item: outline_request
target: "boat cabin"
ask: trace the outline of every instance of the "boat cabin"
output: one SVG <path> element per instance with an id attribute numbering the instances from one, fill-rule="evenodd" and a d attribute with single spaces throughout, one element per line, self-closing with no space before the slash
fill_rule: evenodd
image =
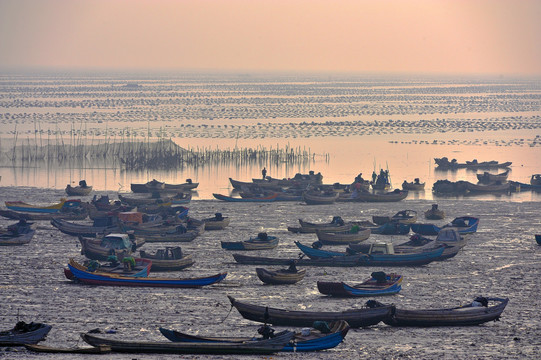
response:
<path id="1" fill-rule="evenodd" d="M 395 254 L 394 249 L 394 247 L 392 243 L 374 243 L 370 245 L 370 248 L 368 254 Z"/>
<path id="2" fill-rule="evenodd" d="M 101 245 L 103 247 L 111 249 L 132 249 L 132 243 L 130 239 L 128 234 L 116 233 L 111 233 L 102 238 Z"/>
<path id="3" fill-rule="evenodd" d="M 447 228 L 442 228 L 439 232 L 436 239 L 436 242 L 441 243 L 448 245 L 455 246 L 459 246 L 464 242 L 464 238 L 460 236 L 459 232 L 458 232 L 457 228 L 451 227 Z"/>

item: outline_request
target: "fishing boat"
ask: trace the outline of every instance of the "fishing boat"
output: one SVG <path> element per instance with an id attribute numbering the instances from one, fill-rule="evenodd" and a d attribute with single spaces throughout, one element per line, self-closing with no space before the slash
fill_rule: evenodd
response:
<path id="1" fill-rule="evenodd" d="M 479 162 L 475 159 L 472 161 L 467 161 L 464 163 L 458 163 L 456 159 L 449 161 L 447 157 L 437 158 L 434 159 L 438 167 L 442 169 L 450 169 L 452 170 L 461 168 L 474 169 L 488 169 L 507 168 L 511 166 L 512 162 L 508 162 L 500 163 L 497 161 L 489 161 Z"/>
<path id="2" fill-rule="evenodd" d="M 395 202 L 400 201 L 406 198 L 409 191 L 397 189 L 391 192 L 379 193 L 363 192 L 359 192 L 356 198 L 356 201 L 365 202 Z"/>
<path id="3" fill-rule="evenodd" d="M 182 288 L 197 288 L 213 284 L 221 281 L 227 276 L 226 272 L 204 277 L 188 278 L 168 278 L 146 277 L 132 277 L 117 275 L 98 273 L 94 273 L 80 269 L 74 266 L 71 259 L 67 266 L 79 283 L 91 285 L 122 286 L 139 287 L 159 287 Z"/>
<path id="4" fill-rule="evenodd" d="M 170 202 L 174 205 L 177 200 L 177 204 L 186 203 L 187 199 L 185 193 L 174 194 L 168 195 L 157 192 L 153 192 L 150 196 L 129 196 L 122 194 L 118 194 L 120 201 L 127 204 L 131 206 L 152 205 L 166 203 Z M 191 194 L 189 194 L 189 198 L 191 201 Z"/>
<path id="5" fill-rule="evenodd" d="M 136 245 L 130 238 L 128 234 L 115 233 L 111 233 L 100 239 L 87 238 L 80 236 L 78 238 L 81 244 L 81 254 L 92 260 L 97 260 L 106 261 L 112 254 L 121 260 L 124 256 L 130 256 Z"/>
<path id="6" fill-rule="evenodd" d="M 16 220 L 39 221 L 49 221 L 55 218 L 57 219 L 76 220 L 82 220 L 86 218 L 89 214 L 87 210 L 82 206 L 71 208 L 66 208 L 59 212 L 53 213 L 49 213 L 29 212 L 8 210 L 0 209 L 0 216 L 10 219 Z"/>
<path id="7" fill-rule="evenodd" d="M 384 224 L 378 227 L 371 228 L 371 234 L 388 235 L 405 235 L 409 233 L 411 224 L 396 222 L 398 221 L 392 221 Z"/>
<path id="8" fill-rule="evenodd" d="M 371 230 L 367 228 L 361 228 L 357 225 L 353 225 L 349 231 L 335 232 L 331 232 L 316 230 L 316 234 L 319 241 L 324 245 L 345 245 L 353 243 L 358 243 L 367 240 L 371 234 Z"/>
<path id="9" fill-rule="evenodd" d="M 165 182 L 156 181 L 158 180 L 154 179 L 153 180 L 143 184 L 138 184 L 132 183 L 130 186 L 131 191 L 134 193 L 142 193 L 157 192 L 165 189 Z"/>
<path id="10" fill-rule="evenodd" d="M 20 212 L 43 213 L 59 213 L 62 209 L 79 207 L 81 204 L 81 200 L 69 200 L 62 198 L 59 203 L 51 205 L 47 205 L 43 206 L 27 204 L 27 203 L 20 201 L 6 201 L 5 204 L 8 209 L 14 211 Z"/>
<path id="11" fill-rule="evenodd" d="M 354 328 L 365 327 L 377 324 L 385 319 L 389 318 L 394 310 L 394 306 L 390 305 L 376 308 L 371 308 L 367 307 L 356 309 L 347 309 L 335 312 L 329 311 L 302 311 L 278 309 L 267 306 L 255 305 L 246 303 L 239 301 L 232 297 L 228 296 L 232 306 L 236 308 L 242 316 L 246 319 L 258 322 L 271 324 L 277 326 L 288 326 L 311 327 L 315 321 L 323 321 L 330 322 L 342 320 L 347 321 L 350 326 Z"/>
<path id="12" fill-rule="evenodd" d="M 52 219 L 51 224 L 62 232 L 66 234 L 74 236 L 95 237 L 99 234 L 103 235 L 109 233 L 116 231 L 119 229 L 116 223 L 117 217 L 108 216 L 110 217 L 98 218 L 94 219 L 93 224 L 82 224 L 70 222 L 66 220 L 62 219 Z"/>
<path id="13" fill-rule="evenodd" d="M 507 298 L 478 297 L 472 302 L 462 306 L 450 308 L 438 309 L 407 310 L 398 308 L 391 316 L 383 320 L 387 324 L 393 326 L 412 326 L 419 327 L 442 326 L 468 326 L 481 324 L 499 319 L 510 299 Z"/>
<path id="14" fill-rule="evenodd" d="M 320 293 L 327 295 L 338 297 L 366 297 L 388 295 L 394 295 L 401 291 L 402 275 L 392 273 L 387 275 L 383 272 L 373 272 L 371 277 L 361 283 L 353 285 L 349 285 L 343 282 L 330 282 L 318 281 L 317 286 Z"/>
<path id="15" fill-rule="evenodd" d="M 154 224 L 147 226 L 140 224 L 138 225 L 122 223 L 120 227 L 122 231 L 128 231 L 133 232 L 137 239 L 142 239 L 146 242 L 191 242 L 205 231 L 205 223 L 196 219 L 190 218 L 184 223 L 173 223 L 172 225 Z"/>
<path id="16" fill-rule="evenodd" d="M 348 223 L 347 225 L 340 216 L 334 216 L 330 222 L 322 223 L 318 223 L 308 222 L 301 219 L 298 219 L 300 227 L 288 227 L 288 231 L 298 233 L 315 233 L 317 229 L 321 232 L 329 231 L 330 232 L 337 232 L 350 230 L 352 225 Z"/>
<path id="17" fill-rule="evenodd" d="M 231 242 L 227 241 L 221 241 L 221 248 L 228 250 L 258 250 L 273 249 L 278 245 L 279 241 L 278 237 L 274 236 L 270 236 L 265 233 L 259 233 L 256 237 L 252 237 L 248 240 Z"/>
<path id="18" fill-rule="evenodd" d="M 339 196 L 339 193 L 335 191 L 328 191 L 310 190 L 303 193 L 303 200 L 309 205 L 324 205 L 331 204 L 335 203 Z"/>
<path id="19" fill-rule="evenodd" d="M 263 268 L 256 268 L 256 273 L 258 277 L 263 283 L 276 285 L 283 284 L 294 284 L 300 281 L 305 277 L 306 273 L 306 269 L 301 269 L 299 270 L 294 267 L 292 268 L 276 270 L 270 270 Z"/>
<path id="20" fill-rule="evenodd" d="M 191 254 L 187 255 L 184 255 L 180 247 L 167 247 L 164 249 L 158 249 L 155 254 L 150 254 L 140 249 L 140 258 L 148 259 L 152 261 L 151 271 L 155 272 L 178 271 L 193 266 L 195 263 Z"/>
<path id="21" fill-rule="evenodd" d="M 216 213 L 214 217 L 202 219 L 202 220 L 205 224 L 205 230 L 222 230 L 230 224 L 230 219 L 229 217 L 225 217 L 220 213 Z"/>
<path id="22" fill-rule="evenodd" d="M 418 234 L 412 235 L 408 241 L 403 243 L 398 244 L 394 247 L 399 251 L 410 252 L 433 248 L 442 245 L 446 247 L 439 260 L 444 260 L 455 256 L 467 243 L 465 237 L 461 236 L 456 228 L 451 227 L 447 227 L 441 229 L 437 235 L 436 239 L 432 239 L 426 238 Z"/>
<path id="23" fill-rule="evenodd" d="M 273 193 L 272 195 L 266 196 L 260 196 L 249 198 L 241 198 L 233 197 L 215 193 L 213 193 L 213 195 L 216 199 L 225 201 L 230 202 L 275 202 L 278 196 L 278 193 Z"/>
<path id="24" fill-rule="evenodd" d="M 112 339 L 86 334 L 81 334 L 82 339 L 89 344 L 93 346 L 99 346 L 103 345 L 110 346 L 113 352 L 128 353 L 149 353 L 172 354 L 210 354 L 214 355 L 225 354 L 240 354 L 260 355 L 276 353 L 282 350 L 294 338 L 294 332 L 286 331 L 272 338 L 258 341 L 240 342 L 157 342 L 125 341 Z"/>
<path id="25" fill-rule="evenodd" d="M 152 261 L 148 259 L 125 257 L 120 261 L 116 260 L 106 263 L 101 264 L 94 260 L 81 264 L 72 259 L 71 264 L 81 270 L 98 273 L 111 274 L 134 277 L 147 277 L 150 272 L 152 264 Z M 69 268 L 64 268 L 65 277 L 70 280 L 74 280 L 75 277 Z"/>
<path id="26" fill-rule="evenodd" d="M 510 184 L 512 188 L 522 191 L 523 190 L 528 190 L 537 191 L 535 192 L 541 191 L 541 184 L 538 185 L 534 184 L 525 183 L 514 181 L 509 181 Z"/>
<path id="27" fill-rule="evenodd" d="M 260 265 L 264 266 L 271 265 L 282 265 L 287 266 L 294 260 L 298 266 L 341 267 L 371 266 L 367 263 L 368 259 L 368 255 L 364 254 L 356 254 L 348 256 L 337 256 L 325 258 L 305 259 L 307 258 L 279 258 L 255 256 L 249 256 L 241 254 L 233 254 L 233 257 L 237 263 L 248 265 Z"/>
<path id="28" fill-rule="evenodd" d="M 478 174 L 476 175 L 479 182 L 479 183 L 488 184 L 499 182 L 501 183 L 507 181 L 508 176 L 510 172 L 509 168 L 507 171 L 500 173 L 496 174 L 492 174 L 488 172 L 483 172 L 482 174 Z"/>
<path id="29" fill-rule="evenodd" d="M 326 350 L 338 346 L 344 339 L 349 330 L 350 326 L 346 321 L 340 320 L 329 324 L 323 323 L 324 327 L 317 326 L 320 329 L 312 328 L 306 328 L 299 332 L 295 332 L 293 339 L 279 352 L 306 352 Z M 159 330 L 167 339 L 173 342 L 223 342 L 240 343 L 261 341 L 264 338 L 244 337 L 228 337 L 202 336 L 186 334 L 175 330 L 166 329 L 160 327 Z M 260 331 L 264 332 L 265 328 Z"/>
<path id="30" fill-rule="evenodd" d="M 85 196 L 89 195 L 92 190 L 92 186 L 88 186 L 85 180 L 80 180 L 78 186 L 72 187 L 69 183 L 67 186 L 65 190 L 68 196 Z"/>
<path id="31" fill-rule="evenodd" d="M 17 223 L 9 225 L 7 228 L 0 230 L 0 246 L 17 246 L 27 244 L 31 241 L 35 233 L 35 224 L 26 222 L 24 219 Z"/>
<path id="32" fill-rule="evenodd" d="M 43 345 L 31 344 L 24 344 L 25 348 L 30 351 L 41 353 L 54 353 L 85 354 L 106 354 L 111 352 L 111 346 L 102 345 L 89 347 L 80 347 L 64 348 L 47 346 Z"/>
<path id="33" fill-rule="evenodd" d="M 402 184 L 402 188 L 403 190 L 414 191 L 421 191 L 425 189 L 425 183 L 420 183 L 418 178 L 417 178 L 412 182 L 407 182 L 405 179 L 404 182 Z"/>
<path id="34" fill-rule="evenodd" d="M 423 213 L 426 219 L 431 220 L 440 220 L 445 218 L 445 213 L 442 209 L 438 209 L 438 204 L 433 204 L 431 208 Z"/>
<path id="35" fill-rule="evenodd" d="M 26 344 L 36 344 L 45 339 L 53 326 L 42 323 L 25 323 L 24 321 L 20 321 L 11 329 L 0 332 L 0 346 L 20 346 Z"/>
<path id="36" fill-rule="evenodd" d="M 415 223 L 417 220 L 417 212 L 413 210 L 403 210 L 398 212 L 394 215 L 390 217 L 388 216 L 372 216 L 373 222 L 378 225 L 383 225 L 391 221 L 407 224 Z"/>
<path id="37" fill-rule="evenodd" d="M 502 192 L 506 192 L 510 191 L 511 184 L 507 182 L 502 182 L 504 183 L 499 182 L 488 184 L 474 184 L 470 182 L 466 181 L 465 186 L 467 190 L 473 193 L 485 193 Z"/>
<path id="38" fill-rule="evenodd" d="M 312 260 L 331 260 L 343 258 L 345 259 L 357 256 L 364 256 L 364 258 L 359 258 L 356 266 L 415 266 L 424 265 L 440 259 L 445 249 L 444 245 L 435 246 L 430 248 L 413 251 L 406 249 L 402 250 L 396 249 L 392 243 L 377 242 L 367 245 L 367 247 L 357 244 L 350 244 L 346 252 L 341 252 L 329 251 L 306 246 L 298 242 L 294 242 L 301 251 Z"/>
<path id="39" fill-rule="evenodd" d="M 421 223 L 411 224 L 411 230 L 415 233 L 428 236 L 432 235 L 436 235 L 440 232 L 442 228 L 448 227 L 452 227 L 457 228 L 458 232 L 462 235 L 471 234 L 476 232 L 479 224 L 479 218 L 468 216 L 461 216 L 463 217 L 458 217 L 452 220 L 450 223 L 440 227 L 436 225 L 427 223 Z"/>

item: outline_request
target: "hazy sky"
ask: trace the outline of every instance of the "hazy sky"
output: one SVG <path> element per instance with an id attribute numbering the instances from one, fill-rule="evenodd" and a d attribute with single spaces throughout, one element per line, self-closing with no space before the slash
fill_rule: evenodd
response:
<path id="1" fill-rule="evenodd" d="M 212 70 L 253 71 L 429 72 L 458 73 L 541 74 L 541 0 L 233 0 L 0 0 L 0 68 L 27 67 L 82 68 Z"/>

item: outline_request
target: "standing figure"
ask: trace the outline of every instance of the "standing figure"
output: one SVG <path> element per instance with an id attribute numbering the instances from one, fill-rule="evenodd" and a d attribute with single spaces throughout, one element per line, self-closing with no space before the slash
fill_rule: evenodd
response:
<path id="1" fill-rule="evenodd" d="M 262 170 L 262 176 L 263 180 L 265 180 L 267 172 L 266 168 L 264 167 Z"/>

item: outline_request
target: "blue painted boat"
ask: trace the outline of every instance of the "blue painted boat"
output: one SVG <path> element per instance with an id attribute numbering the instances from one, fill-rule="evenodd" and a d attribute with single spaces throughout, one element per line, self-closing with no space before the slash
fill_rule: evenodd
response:
<path id="1" fill-rule="evenodd" d="M 346 256 L 347 254 L 343 252 L 331 251 L 323 250 L 305 245 L 297 241 L 294 241 L 295 245 L 305 254 L 310 258 L 312 259 L 331 258 L 338 256 Z"/>
<path id="2" fill-rule="evenodd" d="M 206 277 L 188 278 L 183 279 L 165 278 L 154 278 L 150 277 L 144 278 L 125 277 L 125 276 L 99 274 L 81 270 L 69 263 L 68 266 L 74 277 L 80 282 L 85 284 L 96 285 L 124 286 L 141 287 L 161 287 L 184 288 L 196 288 L 213 284 L 223 280 L 226 277 L 227 273 L 225 272 Z"/>
<path id="3" fill-rule="evenodd" d="M 51 325 L 40 323 L 27 323 L 20 321 L 12 329 L 0 332 L 0 346 L 20 346 L 26 344 L 36 344 L 45 339 L 52 327 Z"/>
<path id="4" fill-rule="evenodd" d="M 318 281 L 317 284 L 320 293 L 337 297 L 366 297 L 388 295 L 392 295 L 398 293 L 401 289 L 402 275 L 394 274 L 386 274 L 382 272 L 375 272 L 372 277 L 361 283 L 352 286 L 342 282 L 328 282 Z M 376 279 L 377 275 L 382 275 L 381 278 Z"/>
<path id="5" fill-rule="evenodd" d="M 333 322 L 328 325 L 330 331 L 326 333 L 311 328 L 308 333 L 296 332 L 292 340 L 280 351 L 283 352 L 307 352 L 324 350 L 333 348 L 339 345 L 344 339 L 350 328 L 346 321 L 341 320 Z M 263 340 L 258 338 L 248 337 L 206 337 L 186 334 L 173 330 L 163 328 L 159 328 L 160 332 L 168 339 L 173 342 L 189 342 L 193 343 L 197 342 L 212 343 L 218 342 L 235 343 L 255 342 Z"/>
<path id="6" fill-rule="evenodd" d="M 420 251 L 410 252 L 395 252 L 392 243 L 373 243 L 371 246 L 366 257 L 358 259 L 354 266 L 400 266 L 423 265 L 437 260 L 441 258 L 445 249 L 444 245 Z M 353 257 L 353 255 L 347 252 L 335 252 L 311 248 L 296 242 L 298 248 L 311 259 L 316 260 L 326 259 L 331 260 L 342 257 L 344 258 Z M 301 265 L 310 265 L 310 261 L 302 262 L 301 260 L 296 264 Z"/>
<path id="7" fill-rule="evenodd" d="M 416 233 L 422 235 L 437 235 L 441 229 L 449 227 L 455 227 L 461 235 L 471 234 L 476 232 L 478 227 L 479 222 L 479 218 L 468 216 L 456 217 L 451 223 L 450 223 L 441 227 L 431 224 L 411 224 L 411 230 Z"/>
<path id="8" fill-rule="evenodd" d="M 410 224 L 407 224 L 394 221 L 390 221 L 379 227 L 371 229 L 371 234 L 390 235 L 405 235 L 409 233 L 410 229 Z"/>
<path id="9" fill-rule="evenodd" d="M 535 237 L 536 241 L 540 246 L 541 244 L 541 234 L 536 234 Z"/>
<path id="10" fill-rule="evenodd" d="M 238 198 L 224 195 L 215 193 L 213 193 L 213 195 L 216 199 L 231 202 L 272 202 L 276 201 L 278 197 L 278 193 L 275 193 L 269 196 L 254 197 L 248 198 Z"/>

